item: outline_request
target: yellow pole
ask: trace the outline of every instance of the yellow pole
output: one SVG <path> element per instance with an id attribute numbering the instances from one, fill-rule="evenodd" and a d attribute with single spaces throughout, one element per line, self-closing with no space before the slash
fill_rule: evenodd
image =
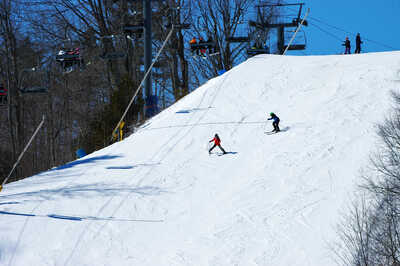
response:
<path id="1" fill-rule="evenodd" d="M 126 123 L 122 121 L 120 124 L 119 129 L 119 131 L 120 141 L 124 140 L 123 139 L 123 128 L 125 124 Z"/>

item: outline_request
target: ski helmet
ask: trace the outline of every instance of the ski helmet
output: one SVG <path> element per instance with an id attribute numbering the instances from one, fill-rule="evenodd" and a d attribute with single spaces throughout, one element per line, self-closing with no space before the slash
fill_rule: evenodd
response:
<path id="1" fill-rule="evenodd" d="M 270 116 L 273 116 L 275 114 L 272 112 L 270 112 Z"/>

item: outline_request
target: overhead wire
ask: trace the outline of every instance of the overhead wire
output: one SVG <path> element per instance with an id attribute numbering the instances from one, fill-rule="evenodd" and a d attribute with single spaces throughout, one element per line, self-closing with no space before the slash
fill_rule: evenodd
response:
<path id="1" fill-rule="evenodd" d="M 327 26 L 331 27 L 340 31 L 342 31 L 350 35 L 356 36 L 357 34 L 338 27 L 327 23 L 321 20 L 314 17 L 309 16 L 310 19 L 318 22 Z M 374 43 L 383 47 L 389 48 L 394 50 L 398 50 L 398 49 L 389 45 L 373 40 L 364 36 L 363 35 L 363 40 L 366 40 L 370 42 Z"/>
<path id="2" fill-rule="evenodd" d="M 346 33 L 350 35 L 355 36 L 358 34 L 347 30 L 343 29 L 339 27 L 326 22 L 318 18 L 312 16 L 308 16 L 308 18 L 315 21 L 316 22 L 323 24 L 327 26 Z M 363 35 L 363 40 L 370 41 L 368 42 L 374 43 L 380 46 L 388 48 L 394 50 L 399 50 L 399 49 L 383 43 L 371 39 L 364 36 Z M 313 24 L 313 26 L 317 27 L 320 30 L 332 36 L 334 36 L 334 38 L 338 39 L 338 37 L 331 33 Z M 288 9 L 294 10 L 293 8 L 288 7 Z M 343 40 L 341 39 L 340 39 L 341 41 Z"/>
<path id="3" fill-rule="evenodd" d="M 307 23 L 311 26 L 314 26 L 315 27 L 321 31 L 340 41 L 344 41 L 342 39 L 328 31 L 325 30 L 319 26 L 315 24 L 309 23 Z"/>

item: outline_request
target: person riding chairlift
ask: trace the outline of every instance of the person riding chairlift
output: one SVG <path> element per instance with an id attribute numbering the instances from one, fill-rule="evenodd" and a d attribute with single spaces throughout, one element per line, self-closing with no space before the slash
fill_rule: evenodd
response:
<path id="1" fill-rule="evenodd" d="M 202 47 L 198 50 L 200 50 L 201 56 L 205 58 L 206 57 L 205 53 L 206 55 L 206 47 Z M 199 44 L 206 43 L 202 37 L 200 37 L 199 40 Z"/>
<path id="2" fill-rule="evenodd" d="M 6 103 L 7 99 L 7 92 L 8 92 L 6 88 L 1 84 L 0 85 L 0 104 Z"/>
<path id="3" fill-rule="evenodd" d="M 194 55 L 195 51 L 197 55 L 199 54 L 199 50 L 192 46 L 193 44 L 197 44 L 197 41 L 195 37 L 193 37 L 189 42 L 191 49 L 191 54 Z"/>
<path id="4" fill-rule="evenodd" d="M 84 67 L 84 61 L 82 57 L 80 55 L 80 47 L 77 47 L 69 50 L 61 49 L 58 53 L 59 58 L 56 59 L 56 61 L 60 62 L 63 68 L 65 73 L 69 73 L 73 71 L 75 67 L 75 66 Z M 74 55 L 74 57 L 66 59 L 62 57 L 64 55 Z"/>
<path id="5" fill-rule="evenodd" d="M 214 47 L 213 45 L 210 45 L 208 46 L 209 54 L 213 54 L 215 52 Z M 208 36 L 208 38 L 206 42 L 208 43 L 212 43 L 214 42 L 212 37 L 210 36 Z"/>
<path id="6" fill-rule="evenodd" d="M 75 48 L 71 50 L 67 50 L 61 49 L 58 53 L 58 55 L 66 55 L 64 54 L 71 55 L 80 55 L 80 48 L 78 47 L 76 48 Z M 65 60 L 61 58 L 60 60 Z"/>

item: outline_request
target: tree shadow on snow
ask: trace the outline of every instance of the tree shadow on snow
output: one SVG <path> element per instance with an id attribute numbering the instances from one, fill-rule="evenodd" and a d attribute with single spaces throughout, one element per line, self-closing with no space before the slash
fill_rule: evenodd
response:
<path id="1" fill-rule="evenodd" d="M 113 156 L 108 155 L 104 155 L 102 156 L 97 156 L 85 159 L 82 159 L 71 162 L 66 164 L 49 170 L 50 171 L 60 170 L 74 167 L 74 166 L 82 164 L 94 163 L 97 161 L 114 159 L 122 156 L 112 155 Z"/>
<path id="2" fill-rule="evenodd" d="M 178 114 L 185 114 L 190 113 L 196 111 L 201 111 L 209 109 L 210 108 L 194 108 L 190 109 L 183 109 L 176 112 Z"/>
<path id="3" fill-rule="evenodd" d="M 132 169 L 136 166 L 109 166 L 111 167 L 106 167 L 106 169 L 122 169 L 120 170 L 128 169 Z"/>
<path id="4" fill-rule="evenodd" d="M 157 196 L 168 192 L 159 187 L 153 186 L 148 186 L 136 187 L 130 188 L 123 184 L 116 186 L 111 186 L 110 184 L 100 183 L 95 184 L 90 184 L 78 185 L 60 188 L 50 189 L 41 189 L 36 191 L 24 192 L 0 196 L 0 201 L 11 199 L 22 198 L 30 202 L 33 200 L 39 201 L 46 200 L 57 200 L 60 198 L 65 198 L 76 199 L 83 198 L 85 199 L 93 197 L 111 197 L 116 196 L 120 194 L 133 193 L 143 196 Z"/>
<path id="5" fill-rule="evenodd" d="M 45 215 L 41 214 L 28 213 L 9 211 L 1 211 L 0 209 L 0 215 L 22 216 L 27 217 L 41 217 L 48 218 L 65 220 L 74 221 L 90 220 L 103 221 L 109 221 L 130 222 L 161 222 L 164 220 L 136 219 L 124 219 L 112 217 L 105 217 L 83 216 L 75 216 L 59 214 L 49 214 Z"/>
<path id="6" fill-rule="evenodd" d="M 13 202 L 0 202 L 0 205 L 9 205 L 16 204 L 20 204 L 20 202 L 16 202 L 12 201 Z"/>
<path id="7" fill-rule="evenodd" d="M 111 166 L 104 168 L 107 169 L 111 170 L 116 169 L 120 169 L 122 170 L 127 169 L 131 169 L 136 168 L 140 166 L 151 166 L 160 165 L 160 163 L 143 163 L 141 164 L 130 165 L 122 166 Z"/>

